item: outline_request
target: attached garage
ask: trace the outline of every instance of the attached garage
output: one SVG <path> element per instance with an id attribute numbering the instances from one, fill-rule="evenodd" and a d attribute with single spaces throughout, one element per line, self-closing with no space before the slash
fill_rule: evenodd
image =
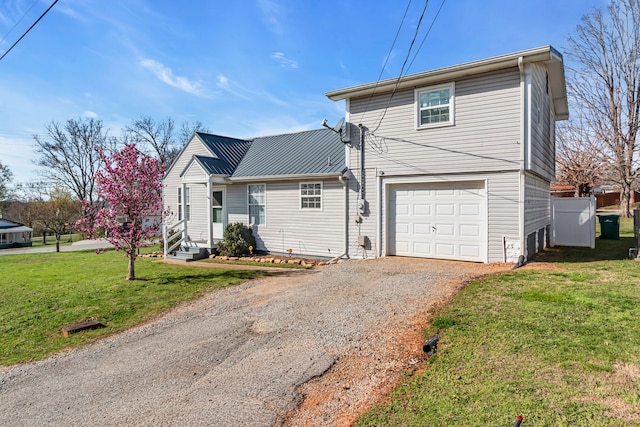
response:
<path id="1" fill-rule="evenodd" d="M 391 255 L 487 262 L 487 225 L 486 190 L 484 181 L 471 181 L 469 182 L 417 183 L 389 185 L 387 189 L 388 201 L 388 238 L 387 253 Z"/>

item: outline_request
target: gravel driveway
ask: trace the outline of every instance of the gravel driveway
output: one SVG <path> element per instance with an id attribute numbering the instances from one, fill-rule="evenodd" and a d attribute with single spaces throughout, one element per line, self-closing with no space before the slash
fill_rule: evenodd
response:
<path id="1" fill-rule="evenodd" d="M 483 273 L 484 265 L 404 258 L 383 258 L 374 260 L 346 262 L 305 272 L 292 272 L 286 276 L 263 278 L 212 293 L 195 302 L 179 307 L 158 320 L 81 349 L 61 354 L 41 362 L 0 369 L 0 425 L 23 426 L 53 425 L 58 426 L 164 426 L 217 426 L 324 425 L 345 423 L 371 402 L 381 389 L 391 385 L 394 375 L 420 361 L 419 331 L 431 306 L 448 298 L 462 282 Z M 413 334 L 410 352 L 401 338 Z"/>

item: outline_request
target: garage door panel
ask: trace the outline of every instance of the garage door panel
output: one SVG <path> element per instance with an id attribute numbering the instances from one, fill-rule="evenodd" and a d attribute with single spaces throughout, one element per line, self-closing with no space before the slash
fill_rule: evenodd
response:
<path id="1" fill-rule="evenodd" d="M 478 217 L 482 214 L 481 213 L 480 205 L 476 203 L 475 204 L 461 203 L 459 206 L 460 212 L 460 216 L 474 216 Z"/>
<path id="2" fill-rule="evenodd" d="M 414 234 L 425 235 L 430 235 L 432 229 L 431 224 L 427 223 L 414 223 L 413 226 Z"/>
<path id="3" fill-rule="evenodd" d="M 484 262 L 486 255 L 486 206 L 484 182 L 467 182 L 449 183 L 424 183 L 389 186 L 389 199 L 388 254 L 397 255 L 453 259 Z"/>
<path id="4" fill-rule="evenodd" d="M 455 226 L 452 224 L 444 224 L 440 223 L 435 226 L 436 231 L 436 235 L 441 236 L 454 236 L 455 234 Z"/>
<path id="5" fill-rule="evenodd" d="M 465 224 L 461 224 L 459 228 L 459 236 L 462 238 L 479 238 L 480 236 L 480 227 L 477 225 Z"/>
<path id="6" fill-rule="evenodd" d="M 419 204 L 414 204 L 413 212 L 415 216 L 431 216 L 431 206 L 427 204 L 417 203 Z"/>
<path id="7" fill-rule="evenodd" d="M 454 205 L 452 204 L 445 204 L 440 203 L 436 204 L 436 216 L 453 216 L 455 212 Z"/>

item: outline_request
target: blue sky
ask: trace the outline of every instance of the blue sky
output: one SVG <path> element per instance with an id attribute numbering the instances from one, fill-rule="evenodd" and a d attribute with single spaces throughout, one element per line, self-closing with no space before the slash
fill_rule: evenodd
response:
<path id="1" fill-rule="evenodd" d="M 344 115 L 344 104 L 327 100 L 324 92 L 375 81 L 382 71 L 382 79 L 398 76 L 425 3 L 413 0 L 393 51 L 389 51 L 409 1 L 213 0 L 61 0 L 0 63 L 0 161 L 12 170 L 15 183 L 39 179 L 32 135 L 44 133 L 44 126 L 52 121 L 63 122 L 70 118 L 94 117 L 102 120 L 112 136 L 119 136 L 121 128 L 142 115 L 160 119 L 171 116 L 177 123 L 199 120 L 215 134 L 244 138 L 318 128 L 324 117 L 333 125 Z M 606 0 L 445 0 L 429 0 L 413 53 L 432 24 L 432 28 L 408 73 L 413 73 L 551 44 L 562 53 L 568 35 L 572 34 L 583 15 L 606 5 Z M 1 0 L 0 9 L 0 56 L 37 18 L 54 0 Z M 381 70 L 388 55 L 387 67 Z"/>

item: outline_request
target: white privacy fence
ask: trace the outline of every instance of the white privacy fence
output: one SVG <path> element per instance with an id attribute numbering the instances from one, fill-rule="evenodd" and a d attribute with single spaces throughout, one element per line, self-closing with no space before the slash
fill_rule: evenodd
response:
<path id="1" fill-rule="evenodd" d="M 586 247 L 595 248 L 596 210 L 596 199 L 592 196 L 588 198 L 551 198 L 551 216 L 552 220 L 551 235 L 551 246 L 563 246 Z"/>

